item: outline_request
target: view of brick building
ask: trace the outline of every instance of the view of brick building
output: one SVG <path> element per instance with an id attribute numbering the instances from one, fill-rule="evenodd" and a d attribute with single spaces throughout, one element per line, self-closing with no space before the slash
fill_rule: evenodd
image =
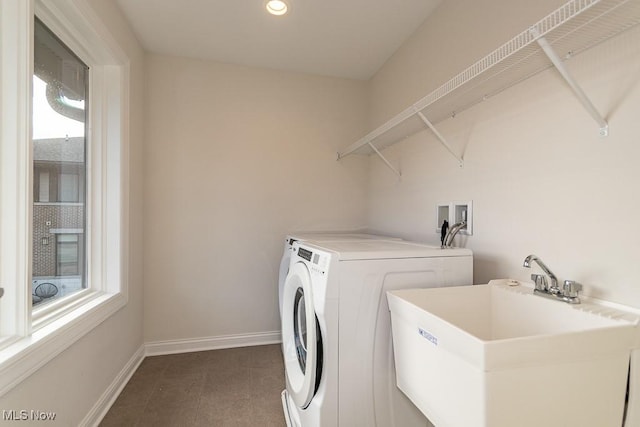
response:
<path id="1" fill-rule="evenodd" d="M 33 248 L 32 285 L 34 294 L 37 286 L 42 283 L 52 283 L 57 289 L 55 297 L 63 296 L 82 287 L 84 271 L 85 209 L 85 154 L 83 137 L 34 140 L 34 169 L 33 180 L 34 184 L 33 229 Z M 34 295 L 34 303 L 41 299 Z"/>

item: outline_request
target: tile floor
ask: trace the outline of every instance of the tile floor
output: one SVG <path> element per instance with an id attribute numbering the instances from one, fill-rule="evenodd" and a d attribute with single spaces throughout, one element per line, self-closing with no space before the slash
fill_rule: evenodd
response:
<path id="1" fill-rule="evenodd" d="M 123 426 L 181 426 L 247 426 L 282 427 L 286 425 L 281 407 L 280 394 L 284 388 L 284 367 L 279 344 L 272 345 L 219 350 L 161 356 L 146 357 L 101 423 L 100 427 Z"/>

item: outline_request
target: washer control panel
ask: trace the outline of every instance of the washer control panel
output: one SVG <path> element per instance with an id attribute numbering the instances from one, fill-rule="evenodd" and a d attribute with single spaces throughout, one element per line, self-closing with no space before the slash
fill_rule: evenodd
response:
<path id="1" fill-rule="evenodd" d="M 310 262 L 311 262 L 313 254 L 313 252 L 304 248 L 300 247 L 298 249 L 298 254 L 301 258 L 305 259 Z"/>
<path id="2" fill-rule="evenodd" d="M 298 247 L 297 250 L 298 256 L 308 261 L 308 265 L 311 273 L 325 275 L 328 267 L 328 263 L 329 255 L 318 252 L 314 252 L 306 248 L 302 247 Z"/>

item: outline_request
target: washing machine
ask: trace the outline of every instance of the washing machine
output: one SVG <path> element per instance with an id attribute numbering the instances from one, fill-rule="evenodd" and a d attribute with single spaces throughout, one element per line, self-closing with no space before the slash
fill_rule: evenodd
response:
<path id="1" fill-rule="evenodd" d="M 286 387 L 281 396 L 287 424 L 291 427 L 423 427 L 431 425 L 413 404 L 396 387 L 392 348 L 390 315 L 386 299 L 386 291 L 395 289 L 468 285 L 472 283 L 473 257 L 469 249 L 445 249 L 403 241 L 368 240 L 317 243 L 295 242 L 292 247 L 291 264 L 283 289 L 282 326 Z"/>
<path id="2" fill-rule="evenodd" d="M 398 238 L 366 233 L 344 231 L 346 232 L 306 232 L 294 233 L 287 235 L 285 239 L 283 255 L 281 259 L 279 274 L 279 284 L 278 288 L 279 296 L 279 305 L 280 315 L 282 312 L 282 292 L 285 280 L 289 270 L 293 243 L 297 241 L 306 241 L 314 243 L 318 243 L 334 241 L 386 240 L 403 240 Z"/>

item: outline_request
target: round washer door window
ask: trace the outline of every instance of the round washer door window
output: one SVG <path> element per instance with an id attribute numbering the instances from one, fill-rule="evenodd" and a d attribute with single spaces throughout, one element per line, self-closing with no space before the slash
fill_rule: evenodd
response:
<path id="1" fill-rule="evenodd" d="M 283 349 L 288 391 L 296 405 L 302 408 L 307 407 L 314 395 L 316 382 L 317 342 L 316 318 L 314 308 L 310 274 L 304 263 L 298 262 L 292 266 L 284 283 L 282 321 Z"/>

